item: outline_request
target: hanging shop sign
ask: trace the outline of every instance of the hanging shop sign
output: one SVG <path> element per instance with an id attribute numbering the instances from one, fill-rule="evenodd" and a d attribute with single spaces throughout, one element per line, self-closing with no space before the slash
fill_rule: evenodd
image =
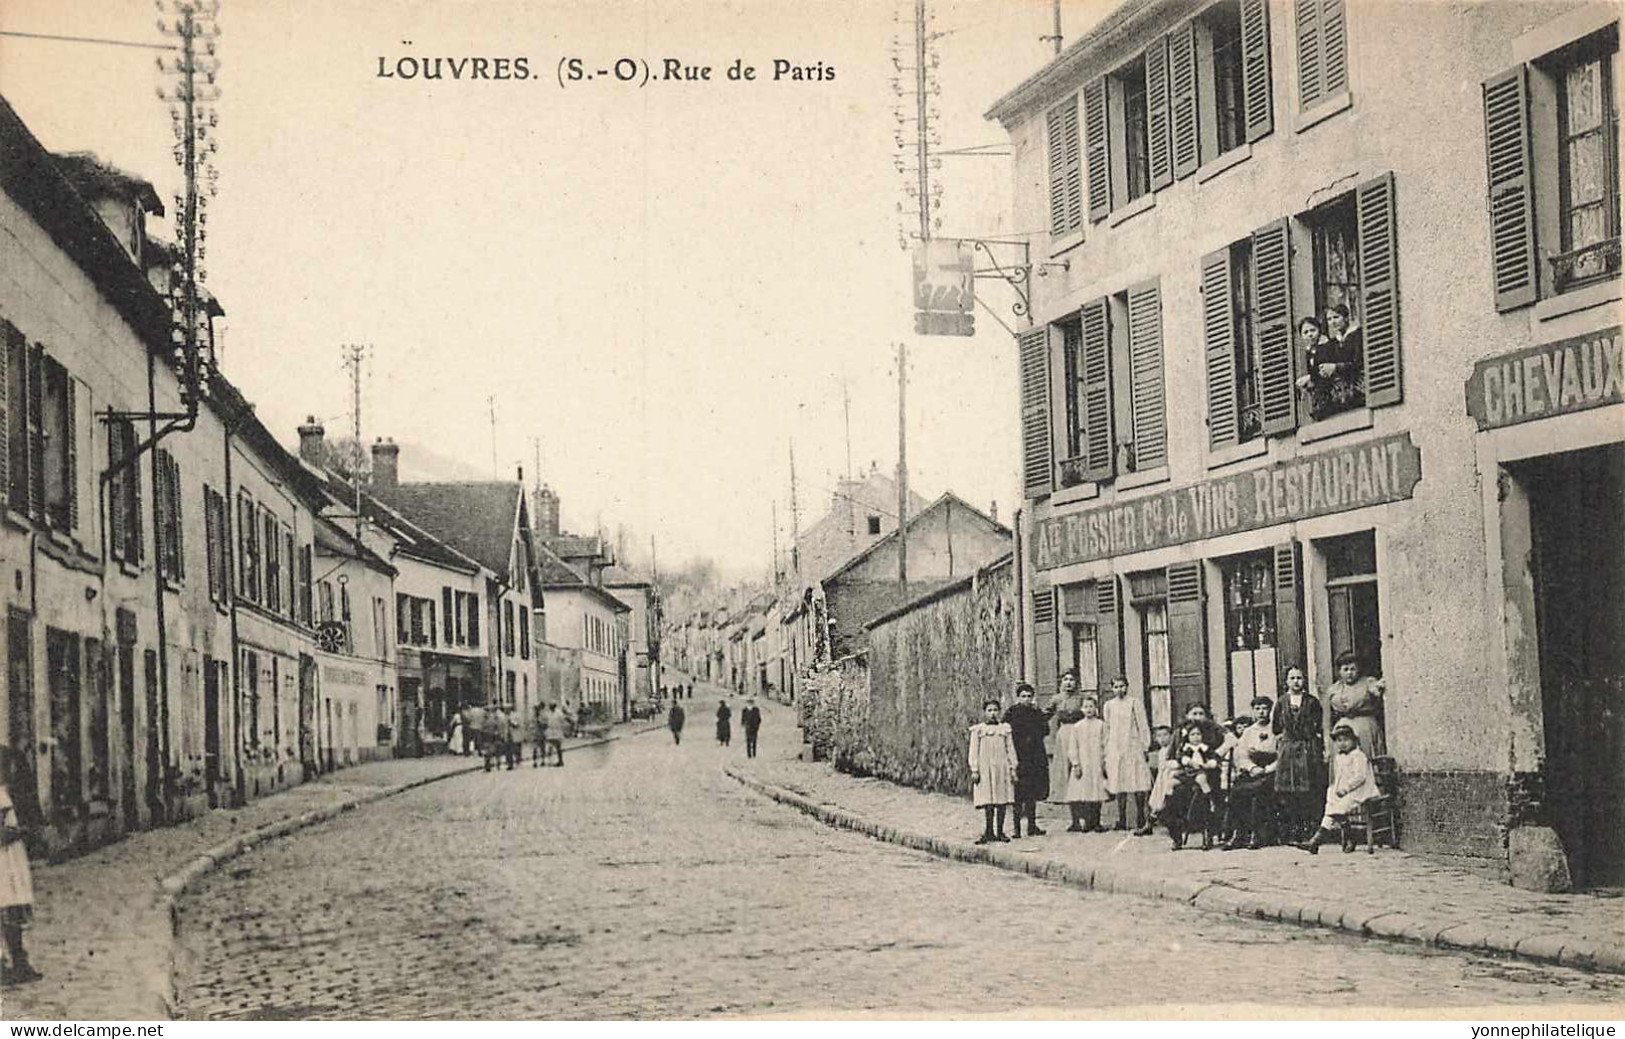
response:
<path id="1" fill-rule="evenodd" d="M 971 244 L 957 239 L 930 239 L 915 243 L 913 254 L 913 274 L 916 335 L 974 335 L 974 260 Z"/>
<path id="2" fill-rule="evenodd" d="M 1622 402 L 1622 360 L 1621 327 L 1615 327 L 1478 361 L 1466 383 L 1467 410 L 1481 431 Z"/>
<path id="3" fill-rule="evenodd" d="M 1032 537 L 1033 565 L 1041 570 L 1166 547 L 1410 498 L 1421 476 L 1420 452 L 1406 432 L 1197 483 L 1119 505 L 1108 505 L 1039 521 Z"/>

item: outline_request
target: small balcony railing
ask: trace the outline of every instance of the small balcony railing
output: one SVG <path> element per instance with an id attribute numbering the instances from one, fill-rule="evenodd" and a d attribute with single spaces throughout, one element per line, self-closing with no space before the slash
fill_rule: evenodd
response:
<path id="1" fill-rule="evenodd" d="M 1554 291 L 1559 294 L 1619 274 L 1621 257 L 1620 238 L 1616 236 L 1576 249 L 1549 257 Z"/>

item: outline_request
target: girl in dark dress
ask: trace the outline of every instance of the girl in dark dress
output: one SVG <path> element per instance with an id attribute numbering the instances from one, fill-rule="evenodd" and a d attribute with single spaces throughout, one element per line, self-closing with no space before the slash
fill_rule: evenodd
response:
<path id="1" fill-rule="evenodd" d="M 731 710 L 724 701 L 719 701 L 719 706 L 716 713 L 716 736 L 719 744 L 725 746 L 729 745 L 731 738 Z"/>
<path id="2" fill-rule="evenodd" d="M 1036 803 L 1047 798 L 1050 791 L 1049 756 L 1045 744 L 1049 729 L 1049 717 L 1053 710 L 1042 710 L 1036 706 L 1035 689 L 1024 681 L 1016 686 L 1016 703 L 1005 712 L 1004 722 L 1010 726 L 1016 757 L 1015 804 L 1013 839 L 1022 837 L 1022 819 L 1027 819 L 1029 836 L 1045 835 L 1036 823 Z"/>
<path id="3" fill-rule="evenodd" d="M 1276 737 L 1277 763 L 1275 787 L 1279 807 L 1278 818 L 1283 831 L 1282 840 L 1292 842 L 1302 840 L 1312 832 L 1319 818 L 1326 788 L 1322 705 L 1318 699 L 1308 692 L 1303 669 L 1294 666 L 1287 669 L 1284 680 L 1286 692 L 1275 705 L 1271 728 Z"/>

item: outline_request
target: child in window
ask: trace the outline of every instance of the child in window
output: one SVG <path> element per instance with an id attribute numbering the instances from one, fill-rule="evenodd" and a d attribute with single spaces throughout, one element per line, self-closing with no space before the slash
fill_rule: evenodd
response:
<path id="1" fill-rule="evenodd" d="M 988 699 L 983 704 L 984 722 L 970 726 L 968 760 L 973 788 L 973 806 L 983 809 L 985 821 L 984 834 L 974 843 L 1009 842 L 1004 830 L 1008 807 L 1015 802 L 1016 757 L 1010 726 L 1000 721 L 1002 706 L 998 699 Z"/>
<path id="2" fill-rule="evenodd" d="M 0 934 L 3 938 L 5 962 L 0 972 L 0 983 L 11 985 L 39 980 L 42 976 L 30 963 L 23 944 L 23 932 L 32 919 L 33 894 L 30 868 L 22 830 L 9 790 L 7 769 L 0 768 Z"/>

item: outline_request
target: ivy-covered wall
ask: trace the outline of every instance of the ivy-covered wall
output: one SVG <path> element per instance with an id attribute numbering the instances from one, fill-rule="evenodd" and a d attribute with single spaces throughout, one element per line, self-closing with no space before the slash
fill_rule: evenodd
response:
<path id="1" fill-rule="evenodd" d="M 968 794 L 967 729 L 979 719 L 982 700 L 993 695 L 1007 701 L 1016 679 L 1014 570 L 1008 558 L 978 573 L 970 580 L 936 594 L 924 602 L 871 628 L 868 652 L 839 662 L 834 668 L 809 676 L 802 714 L 816 756 L 832 759 L 839 768 L 930 790 Z"/>

